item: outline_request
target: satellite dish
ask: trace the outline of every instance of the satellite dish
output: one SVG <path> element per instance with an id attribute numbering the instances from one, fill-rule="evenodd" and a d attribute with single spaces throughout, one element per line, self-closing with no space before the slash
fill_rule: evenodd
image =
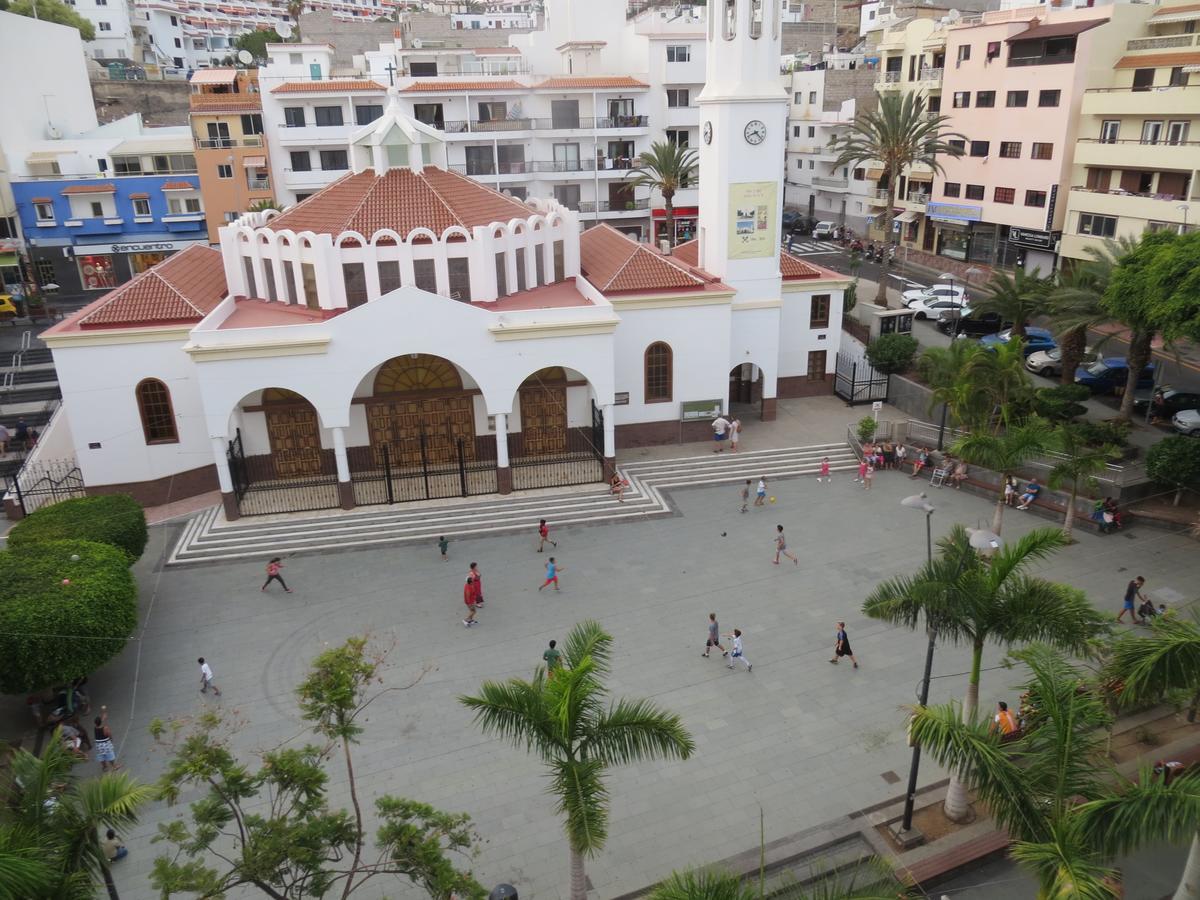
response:
<path id="1" fill-rule="evenodd" d="M 413 49 L 421 49 L 423 45 L 422 39 L 418 38 L 413 38 L 412 43 Z"/>
<path id="2" fill-rule="evenodd" d="M 237 57 L 238 61 L 246 65 L 251 64 L 254 60 L 253 54 L 247 50 L 243 49 L 238 52 Z"/>

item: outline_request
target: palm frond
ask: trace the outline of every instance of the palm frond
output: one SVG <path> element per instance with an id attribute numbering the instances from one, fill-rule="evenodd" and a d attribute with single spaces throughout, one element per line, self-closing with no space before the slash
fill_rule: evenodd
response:
<path id="1" fill-rule="evenodd" d="M 577 666 L 586 658 L 590 659 L 593 667 L 597 674 L 606 674 L 610 671 L 613 639 L 597 621 L 585 619 L 574 626 L 560 646 L 564 664 L 569 667 Z"/>
<path id="2" fill-rule="evenodd" d="M 735 874 L 719 869 L 689 869 L 682 872 L 674 871 L 667 879 L 655 886 L 649 894 L 646 900 L 757 900 L 759 892 Z"/>
<path id="3" fill-rule="evenodd" d="M 1034 873 L 1040 883 L 1039 898 L 1043 900 L 1109 900 L 1121 896 L 1120 883 L 1115 870 L 1101 862 L 1078 841 L 1060 834 L 1060 828 L 1053 828 L 1051 839 L 1041 842 L 1017 841 L 1010 845 L 1009 854 L 1018 864 Z"/>
<path id="4" fill-rule="evenodd" d="M 1126 781 L 1106 796 L 1081 805 L 1075 810 L 1087 841 L 1112 857 L 1132 852 L 1150 843 L 1181 843 L 1192 838 L 1200 828 L 1200 774 L 1195 773 L 1176 778 L 1168 785 L 1147 766 L 1143 766 L 1136 781 Z"/>
<path id="5" fill-rule="evenodd" d="M 1144 635 L 1127 635 L 1114 643 L 1107 668 L 1111 676 L 1123 683 L 1119 698 L 1122 705 L 1133 705 L 1159 699 L 1171 689 L 1200 690 L 1200 627 L 1196 622 L 1176 616 L 1154 618 L 1151 633 Z"/>
<path id="6" fill-rule="evenodd" d="M 997 593 L 992 615 L 988 624 L 988 632 L 995 639 L 1006 644 L 1042 642 L 1080 657 L 1088 656 L 1093 650 L 1096 640 L 1111 629 L 1111 619 L 1097 611 L 1084 592 L 1071 586 L 1047 581 L 1033 576 L 1017 575 L 1011 577 Z"/>
<path id="7" fill-rule="evenodd" d="M 604 763 L 598 759 L 560 759 L 552 763 L 552 782 L 550 790 L 558 799 L 557 811 L 566 817 L 566 832 L 571 849 L 585 856 L 593 856 L 602 848 L 607 838 L 608 818 L 608 792 L 603 783 Z"/>
<path id="8" fill-rule="evenodd" d="M 621 699 L 590 726 L 583 743 L 587 757 L 600 759 L 610 766 L 654 758 L 687 760 L 695 750 L 695 744 L 678 715 L 662 710 L 648 699 Z"/>
<path id="9" fill-rule="evenodd" d="M 481 685 L 479 696 L 459 696 L 459 702 L 475 712 L 475 720 L 485 732 L 504 738 L 516 746 L 534 751 L 545 760 L 555 759 L 562 751 L 562 744 L 553 717 L 544 700 L 544 691 L 520 679 L 511 679 L 503 683 L 486 681 Z"/>

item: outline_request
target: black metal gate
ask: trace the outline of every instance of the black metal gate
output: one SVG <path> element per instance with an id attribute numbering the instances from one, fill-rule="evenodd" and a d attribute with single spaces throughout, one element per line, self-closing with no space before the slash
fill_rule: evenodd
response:
<path id="1" fill-rule="evenodd" d="M 522 456 L 511 459 L 513 490 L 595 483 L 603 480 L 603 452 L 604 428 L 603 411 L 592 401 L 592 427 L 568 428 L 565 450 L 551 455 Z"/>
<path id="2" fill-rule="evenodd" d="M 465 438 L 457 437 L 453 443 L 454 453 L 449 461 L 430 460 L 430 443 L 425 433 L 421 431 L 408 456 L 417 458 L 408 464 L 400 463 L 401 456 L 391 444 L 349 448 L 347 452 L 356 505 L 373 505 L 494 493 L 498 490 L 494 441 L 477 441 L 470 453 Z M 486 452 L 489 443 L 492 453 Z"/>
<path id="3" fill-rule="evenodd" d="M 311 473 L 281 473 L 273 455 L 245 456 L 241 433 L 239 428 L 228 445 L 227 459 L 239 513 L 245 515 L 311 511 L 338 508 L 340 504 L 337 485 L 336 467 L 330 452 L 322 451 L 318 464 Z"/>
<path id="4" fill-rule="evenodd" d="M 889 376 L 876 372 L 865 359 L 856 359 L 843 352 L 839 352 L 836 360 L 835 381 L 835 393 L 851 405 L 876 401 L 886 401 L 888 396 Z"/>
<path id="5" fill-rule="evenodd" d="M 16 474 L 5 475 L 6 491 L 14 496 L 23 514 L 27 515 L 44 506 L 68 499 L 87 496 L 80 470 L 73 459 L 24 465 Z"/>

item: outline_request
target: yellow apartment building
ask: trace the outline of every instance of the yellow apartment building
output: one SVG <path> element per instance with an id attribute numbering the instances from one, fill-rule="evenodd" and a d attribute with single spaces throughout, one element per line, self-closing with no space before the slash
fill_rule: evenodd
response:
<path id="1" fill-rule="evenodd" d="M 190 80 L 189 115 L 209 236 L 215 243 L 219 228 L 261 201 L 272 200 L 273 196 L 257 75 L 257 70 L 223 69 L 197 70 Z"/>
<path id="2" fill-rule="evenodd" d="M 1200 158 L 1200 3 L 1164 3 L 1125 41 L 1124 52 L 1113 67 L 1106 86 L 1087 89 L 1083 97 L 1060 253 L 1064 258 L 1087 259 L 1087 248 L 1101 245 L 1106 238 L 1135 237 L 1147 230 L 1182 230 L 1194 228 L 1200 219 L 1200 193 L 1196 179 Z"/>

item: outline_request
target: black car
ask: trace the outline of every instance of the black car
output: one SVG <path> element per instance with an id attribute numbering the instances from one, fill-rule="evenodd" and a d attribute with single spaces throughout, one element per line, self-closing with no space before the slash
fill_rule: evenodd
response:
<path id="1" fill-rule="evenodd" d="M 1156 414 L 1161 418 L 1167 420 L 1171 419 L 1177 412 L 1194 409 L 1200 409 L 1200 393 L 1176 390 L 1171 388 L 1163 388 L 1163 405 L 1160 411 L 1156 410 Z M 1146 397 L 1137 397 L 1134 406 L 1144 411 L 1151 400 Z"/>
<path id="2" fill-rule="evenodd" d="M 960 316 L 952 312 L 943 312 L 939 317 L 936 323 L 938 330 L 947 335 L 956 334 L 974 336 L 983 336 L 998 333 L 1011 323 L 1004 322 L 999 314 L 994 312 L 969 312 L 965 315 Z"/>
<path id="3" fill-rule="evenodd" d="M 803 235 L 811 232 L 813 220 L 794 210 L 784 210 L 781 220 L 783 234 L 790 234 Z"/>

